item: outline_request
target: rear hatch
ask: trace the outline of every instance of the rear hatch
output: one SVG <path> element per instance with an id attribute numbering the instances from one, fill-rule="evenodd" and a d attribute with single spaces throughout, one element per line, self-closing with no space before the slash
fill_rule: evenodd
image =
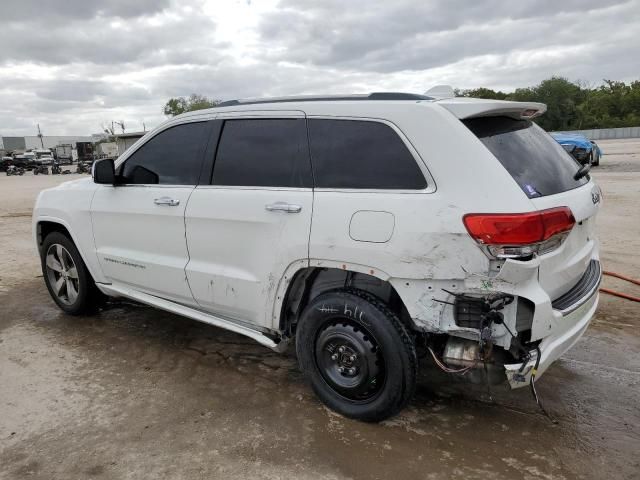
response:
<path id="1" fill-rule="evenodd" d="M 570 155 L 546 132 L 530 120 L 545 109 L 544 105 L 515 102 L 475 101 L 468 103 L 454 99 L 442 101 L 443 106 L 458 116 L 505 168 L 538 210 L 565 206 L 570 208 L 576 223 L 562 244 L 540 254 L 539 280 L 542 287 L 553 300 L 560 297 L 578 284 L 587 271 L 597 249 L 597 241 L 594 234 L 595 218 L 600 202 L 600 190 L 590 179 L 588 175 L 578 179 L 574 177 L 581 165 Z"/>
<path id="2" fill-rule="evenodd" d="M 571 232 L 559 248 L 540 256 L 539 280 L 542 287 L 554 300 L 560 297 L 578 283 L 587 270 L 590 262 L 597 250 L 598 245 L 595 233 L 595 218 L 600 202 L 600 189 L 590 181 L 581 187 L 558 194 L 532 199 L 537 208 L 541 210 L 558 206 L 568 206 L 573 213 L 576 223 Z"/>

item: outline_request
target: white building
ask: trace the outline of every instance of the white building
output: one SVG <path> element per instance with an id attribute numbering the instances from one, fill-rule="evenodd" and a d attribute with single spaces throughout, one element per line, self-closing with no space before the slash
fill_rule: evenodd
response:
<path id="1" fill-rule="evenodd" d="M 6 146 L 2 136 L 0 136 L 0 149 L 13 150 L 25 150 L 45 148 L 49 149 L 61 144 L 72 144 L 75 149 L 76 142 L 94 142 L 92 136 L 43 136 L 41 141 L 40 137 L 36 136 L 12 137 L 7 137 L 8 141 Z"/>
<path id="2" fill-rule="evenodd" d="M 118 155 L 121 155 L 139 139 L 148 132 L 129 132 L 131 133 L 115 134 L 118 150 Z"/>

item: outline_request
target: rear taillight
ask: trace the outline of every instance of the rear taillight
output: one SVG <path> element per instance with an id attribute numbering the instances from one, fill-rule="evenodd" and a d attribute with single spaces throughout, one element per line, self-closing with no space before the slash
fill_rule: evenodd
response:
<path id="1" fill-rule="evenodd" d="M 463 217 L 464 224 L 471 236 L 479 243 L 486 246 L 491 255 L 500 258 L 513 258 L 530 256 L 541 251 L 549 251 L 551 247 L 556 248 L 576 223 L 571 210 L 567 207 L 559 207 L 540 211 L 516 214 L 468 214 Z"/>

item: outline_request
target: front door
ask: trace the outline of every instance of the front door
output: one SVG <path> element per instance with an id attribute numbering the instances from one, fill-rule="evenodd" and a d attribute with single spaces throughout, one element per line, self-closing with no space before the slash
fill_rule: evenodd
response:
<path id="1" fill-rule="evenodd" d="M 210 129 L 210 122 L 194 122 L 171 127 L 156 134 L 125 159 L 118 167 L 119 178 L 116 186 L 100 185 L 93 199 L 91 209 L 96 251 L 104 274 L 112 283 L 125 285 L 140 291 L 181 303 L 194 304 L 184 270 L 188 260 L 188 254 L 185 236 L 184 213 L 190 196 L 198 182 L 205 148 Z"/>
<path id="2" fill-rule="evenodd" d="M 304 115 L 300 112 L 278 113 L 279 118 L 259 116 L 244 112 L 242 117 L 227 116 L 219 120 L 222 124 L 213 171 L 211 185 L 199 185 L 192 194 L 186 212 L 186 229 L 190 260 L 187 266 L 187 276 L 195 299 L 203 309 L 227 318 L 268 328 L 272 327 L 273 304 L 278 284 L 288 266 L 296 262 L 307 265 L 313 198 L 312 181 Z"/>

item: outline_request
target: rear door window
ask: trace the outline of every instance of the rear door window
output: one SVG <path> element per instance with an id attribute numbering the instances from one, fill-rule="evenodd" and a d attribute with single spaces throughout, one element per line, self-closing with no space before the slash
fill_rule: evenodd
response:
<path id="1" fill-rule="evenodd" d="M 305 124 L 305 119 L 235 119 L 225 121 L 218 146 L 213 173 L 213 184 L 231 186 L 288 187 L 312 187 L 311 170 Z"/>
<path id="2" fill-rule="evenodd" d="M 427 184 L 424 177 L 413 156 L 397 133 L 389 126 L 379 122 L 371 121 L 320 119 L 309 119 L 308 124 L 311 156 L 316 188 L 372 189 L 404 189 L 413 190 L 426 188 Z"/>
<path id="3" fill-rule="evenodd" d="M 501 117 L 479 117 L 462 121 L 482 142 L 500 162 L 510 174 L 529 198 L 533 198 L 556 194 L 576 188 L 588 182 L 587 176 L 575 181 L 574 176 L 581 166 L 556 141 L 541 128 L 529 120 L 519 120 Z"/>

